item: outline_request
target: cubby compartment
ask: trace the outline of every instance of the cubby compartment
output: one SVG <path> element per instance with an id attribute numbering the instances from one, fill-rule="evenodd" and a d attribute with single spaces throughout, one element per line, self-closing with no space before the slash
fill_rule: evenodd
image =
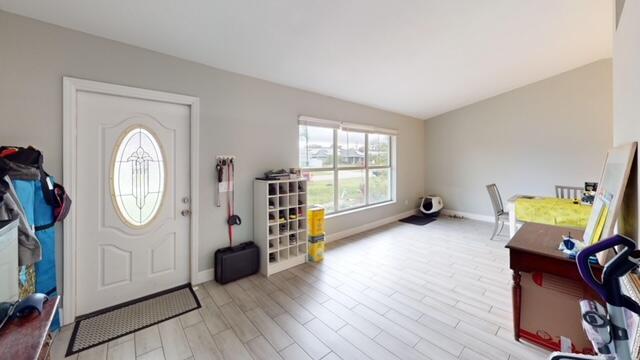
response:
<path id="1" fill-rule="evenodd" d="M 286 235 L 289 231 L 288 224 L 286 221 L 278 224 L 278 231 L 279 235 Z"/>
<path id="2" fill-rule="evenodd" d="M 296 209 L 297 215 L 299 219 L 305 219 L 306 217 L 306 206 L 298 206 Z"/>
<path id="3" fill-rule="evenodd" d="M 283 223 L 287 221 L 288 219 L 288 209 L 280 209 L 278 213 L 278 221 L 279 223 Z"/>
<path id="4" fill-rule="evenodd" d="M 298 220 L 298 230 L 301 231 L 306 230 L 307 220 L 303 218 Z"/>
<path id="5" fill-rule="evenodd" d="M 268 206 L 269 210 L 274 210 L 279 208 L 278 201 L 278 197 L 276 196 L 272 196 L 274 197 L 269 197 L 268 202 Z"/>
<path id="6" fill-rule="evenodd" d="M 298 243 L 298 234 L 296 233 L 290 233 L 288 239 L 288 246 L 295 245 Z"/>
<path id="7" fill-rule="evenodd" d="M 296 194 L 290 194 L 288 200 L 288 206 L 290 207 L 294 207 L 298 205 L 298 195 Z"/>
<path id="8" fill-rule="evenodd" d="M 288 247 L 289 245 L 288 239 L 288 235 L 283 235 L 279 237 L 278 246 L 279 249 Z"/>
<path id="9" fill-rule="evenodd" d="M 273 183 L 269 184 L 268 185 L 268 195 L 270 196 L 274 196 L 278 194 L 278 188 L 277 184 Z"/>
<path id="10" fill-rule="evenodd" d="M 289 182 L 288 185 L 289 193 L 297 193 L 298 191 L 297 186 L 297 182 L 293 181 L 291 182 Z"/>
<path id="11" fill-rule="evenodd" d="M 299 216 L 298 215 L 297 209 L 294 207 L 287 209 L 287 219 L 290 221 L 297 220 Z"/>
<path id="12" fill-rule="evenodd" d="M 287 208 L 289 205 L 289 197 L 285 195 L 286 196 L 279 196 L 279 207 L 280 209 Z"/>
<path id="13" fill-rule="evenodd" d="M 289 253 L 291 257 L 297 257 L 299 253 L 298 248 L 297 246 L 293 246 L 289 248 Z"/>
<path id="14" fill-rule="evenodd" d="M 277 263 L 278 261 L 278 252 L 276 251 L 277 252 L 272 252 L 268 254 L 268 257 L 269 263 Z"/>
<path id="15" fill-rule="evenodd" d="M 269 239 L 269 252 L 277 251 L 279 249 L 278 242 L 278 238 L 276 237 L 277 238 Z"/>
<path id="16" fill-rule="evenodd" d="M 305 181 L 298 181 L 297 184 L 297 192 L 300 193 L 306 193 L 307 191 L 307 182 Z"/>
<path id="17" fill-rule="evenodd" d="M 290 249 L 287 248 L 279 250 L 278 255 L 279 253 L 279 259 L 280 261 L 284 261 L 288 259 L 289 257 L 289 250 Z"/>
<path id="18" fill-rule="evenodd" d="M 298 230 L 298 221 L 294 219 L 295 220 L 289 221 L 289 231 L 292 232 L 297 232 Z"/>
<path id="19" fill-rule="evenodd" d="M 280 184 L 279 182 L 278 190 L 280 195 L 287 194 L 288 194 L 289 190 L 288 183 L 286 182 L 281 182 Z"/>
<path id="20" fill-rule="evenodd" d="M 307 243 L 305 242 L 300 242 L 297 247 L 298 251 L 298 253 L 302 254 L 306 254 L 307 252 Z"/>
<path id="21" fill-rule="evenodd" d="M 276 224 L 279 222 L 278 219 L 278 212 L 276 211 L 270 211 L 268 215 L 268 223 L 271 224 Z"/>
<path id="22" fill-rule="evenodd" d="M 276 224 L 272 224 L 274 225 L 269 225 L 269 238 L 271 238 L 278 237 L 279 233 L 279 226 Z"/>

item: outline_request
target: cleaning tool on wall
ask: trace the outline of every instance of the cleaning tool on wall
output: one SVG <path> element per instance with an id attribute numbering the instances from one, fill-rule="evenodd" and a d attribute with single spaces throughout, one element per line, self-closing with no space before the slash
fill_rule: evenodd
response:
<path id="1" fill-rule="evenodd" d="M 215 188 L 215 195 L 216 205 L 217 207 L 221 207 L 220 191 L 220 185 L 222 184 L 224 177 L 224 168 L 223 161 L 227 161 L 222 159 L 218 159 L 216 165 L 216 176 L 217 184 Z"/>
<path id="2" fill-rule="evenodd" d="M 241 218 L 235 214 L 234 210 L 235 205 L 234 184 L 234 174 L 235 170 L 234 165 L 234 159 L 232 158 L 227 161 L 227 182 L 228 186 L 227 190 L 227 203 L 228 217 L 227 221 L 229 234 L 229 247 L 233 246 L 233 239 L 234 231 L 233 226 L 240 225 L 241 223 Z"/>

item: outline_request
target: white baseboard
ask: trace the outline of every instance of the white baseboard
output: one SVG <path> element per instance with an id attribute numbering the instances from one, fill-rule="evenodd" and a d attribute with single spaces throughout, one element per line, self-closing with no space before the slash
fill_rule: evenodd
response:
<path id="1" fill-rule="evenodd" d="M 417 213 L 417 209 L 407 211 L 393 216 L 381 219 L 376 221 L 335 233 L 326 235 L 326 242 L 330 242 L 338 240 L 382 226 L 387 224 L 392 223 L 406 217 L 413 215 Z"/>
<path id="2" fill-rule="evenodd" d="M 491 216 L 472 213 L 464 212 L 453 210 L 447 209 L 443 209 L 441 214 L 448 216 L 458 216 L 469 219 L 481 221 L 485 222 L 489 222 L 493 223 L 495 220 L 495 218 Z"/>
<path id="3" fill-rule="evenodd" d="M 196 276 L 196 278 L 191 281 L 192 285 L 195 285 L 214 280 L 214 269 L 206 269 L 208 270 L 199 271 Z"/>
<path id="4" fill-rule="evenodd" d="M 328 234 L 326 237 L 327 242 L 335 241 L 341 239 L 379 227 L 394 222 L 417 213 L 417 209 L 408 211 L 389 217 L 385 218 L 360 226 L 332 234 Z M 214 280 L 214 269 L 208 269 L 198 272 L 196 278 L 191 281 L 192 285 L 195 285 Z"/>

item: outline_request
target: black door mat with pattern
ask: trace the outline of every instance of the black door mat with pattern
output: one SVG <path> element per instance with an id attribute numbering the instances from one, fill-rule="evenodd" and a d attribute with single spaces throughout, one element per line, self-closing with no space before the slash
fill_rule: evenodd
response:
<path id="1" fill-rule="evenodd" d="M 436 218 L 434 217 L 427 217 L 419 215 L 411 215 L 411 216 L 398 220 L 401 222 L 403 222 L 416 225 L 425 225 L 430 223 L 436 220 Z"/>
<path id="2" fill-rule="evenodd" d="M 108 342 L 194 310 L 199 309 L 201 305 L 193 289 L 190 284 L 186 284 L 111 307 L 82 316 L 76 320 L 70 341 L 67 349 L 66 357 Z"/>

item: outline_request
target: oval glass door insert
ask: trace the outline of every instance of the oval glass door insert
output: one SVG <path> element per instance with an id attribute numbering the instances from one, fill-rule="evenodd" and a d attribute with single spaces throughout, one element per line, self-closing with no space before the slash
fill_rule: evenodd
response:
<path id="1" fill-rule="evenodd" d="M 160 208 L 164 192 L 165 172 L 162 150 L 155 136 L 150 131 L 140 126 L 127 130 L 116 145 L 112 168 L 112 193 L 117 213 L 128 226 L 139 227 L 146 225 L 152 221 Z"/>

